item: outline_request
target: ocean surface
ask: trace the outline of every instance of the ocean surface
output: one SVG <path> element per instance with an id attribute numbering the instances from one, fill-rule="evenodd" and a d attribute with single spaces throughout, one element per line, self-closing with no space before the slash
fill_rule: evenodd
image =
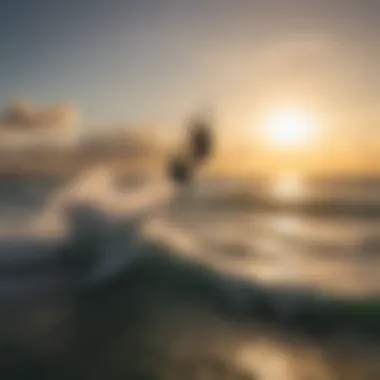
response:
<path id="1" fill-rule="evenodd" d="M 8 380 L 31 379 L 183 379 L 322 380 L 371 380 L 380 378 L 379 349 L 378 299 L 380 288 L 380 180 L 308 180 L 293 175 L 267 180 L 200 179 L 189 188 L 178 188 L 160 176 L 127 175 L 121 178 L 112 176 L 106 168 L 95 168 L 74 178 L 64 179 L 4 178 L 0 180 L 0 367 L 0 377 Z M 69 252 L 68 258 L 77 268 L 85 258 L 85 267 L 72 275 L 63 269 L 62 252 Z"/>
<path id="2" fill-rule="evenodd" d="M 0 181 L 0 257 L 10 259 L 9 248 L 18 245 L 12 242 L 25 242 L 21 249 L 24 255 L 33 257 L 38 247 L 28 252 L 28 240 L 42 243 L 62 239 L 67 233 L 67 210 L 74 204 L 94 204 L 109 215 L 120 215 L 128 219 L 135 227 L 134 232 L 149 241 L 153 240 L 174 248 L 179 256 L 184 256 L 200 261 L 221 271 L 241 276 L 248 280 L 314 288 L 323 292 L 344 293 L 352 295 L 367 295 L 380 293 L 380 180 L 373 179 L 327 180 L 309 181 L 296 176 L 284 176 L 265 181 L 257 180 L 208 179 L 199 181 L 189 188 L 183 189 L 177 188 L 159 176 L 128 175 L 123 178 L 115 178 L 105 169 L 98 168 L 68 180 L 7 178 Z"/>

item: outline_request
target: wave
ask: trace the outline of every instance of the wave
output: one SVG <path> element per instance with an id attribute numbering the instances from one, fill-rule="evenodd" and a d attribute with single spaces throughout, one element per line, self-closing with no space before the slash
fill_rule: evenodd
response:
<path id="1" fill-rule="evenodd" d="M 363 199 L 349 199 L 336 197 L 319 199 L 319 198 L 295 199 L 293 200 L 277 198 L 269 195 L 259 195 L 249 191 L 231 193 L 216 193 L 201 197 L 195 197 L 192 203 L 187 203 L 192 207 L 221 210 L 237 210 L 275 212 L 290 212 L 300 214 L 312 215 L 328 217 L 339 217 L 376 218 L 380 218 L 380 201 Z"/>
<path id="2" fill-rule="evenodd" d="M 171 196 L 171 188 L 167 184 L 152 180 L 142 187 L 122 192 L 116 189 L 107 170 L 101 168 L 86 172 L 76 178 L 53 184 L 44 192 L 45 202 L 35 209 L 26 208 L 23 217 L 16 219 L 15 223 L 10 223 L 7 217 L 3 223 L 0 239 L 0 297 L 7 298 L 24 297 L 70 292 L 80 288 L 90 287 L 115 275 L 140 254 L 141 226 L 148 219 L 159 212 Z"/>
<path id="3" fill-rule="evenodd" d="M 28 223 L 29 232 L 20 230 L 15 236 L 3 236 L 0 240 L 0 304 L 3 310 L 0 329 L 0 366 L 5 363 L 10 370 L 4 375 L 11 380 L 18 369 L 24 374 L 23 378 L 40 371 L 55 378 L 69 378 L 68 372 L 83 374 L 82 379 L 93 378 L 94 373 L 100 378 L 120 377 L 131 378 L 143 377 L 148 367 L 157 378 L 162 373 L 152 365 L 152 351 L 158 357 L 160 366 L 170 363 L 171 369 L 178 368 L 178 359 L 171 360 L 183 333 L 185 322 L 189 318 L 192 328 L 189 336 L 199 338 L 197 354 L 202 356 L 204 367 L 215 369 L 214 378 L 219 378 L 232 369 L 228 354 L 224 362 L 210 360 L 203 349 L 208 343 L 208 333 L 221 323 L 230 329 L 244 326 L 245 340 L 249 341 L 247 331 L 253 330 L 256 340 L 260 334 L 267 339 L 276 332 L 285 337 L 299 337 L 314 342 L 318 350 L 321 342 L 329 347 L 324 352 L 331 352 L 331 342 L 341 341 L 345 351 L 349 348 L 347 342 L 363 351 L 373 342 L 378 346 L 380 339 L 379 321 L 380 301 L 378 297 L 361 298 L 330 296 L 312 288 L 269 286 L 222 273 L 196 261 L 184 258 L 181 250 L 147 240 L 142 230 L 147 221 L 159 216 L 168 205 L 185 208 L 250 209 L 275 210 L 284 209 L 278 206 L 269 206 L 249 194 L 230 194 L 221 190 L 200 196 L 191 190 L 178 196 L 170 185 L 160 180 L 150 180 L 137 188 L 121 190 L 115 188 L 107 171 L 97 170 L 84 173 L 76 179 L 54 188 L 44 204 Z M 225 345 L 236 352 L 243 346 L 229 341 L 229 330 L 223 329 L 220 337 L 215 334 L 209 342 L 217 346 Z M 167 351 L 157 343 L 160 337 L 170 347 Z M 248 378 L 234 367 L 236 378 Z M 177 378 L 188 376 L 188 367 L 184 369 Z M 185 338 L 184 349 L 188 350 L 191 345 Z M 357 379 L 367 379 L 364 374 L 358 374 Z M 47 296 L 49 300 L 46 304 L 39 301 Z M 271 369 L 263 364 L 262 373 Z M 175 317 L 180 314 L 180 320 L 176 326 Z M 280 355 L 282 350 L 273 352 L 272 356 Z M 379 241 L 372 241 L 375 250 Z M 140 360 L 144 365 L 136 370 Z"/>
<path id="4" fill-rule="evenodd" d="M 1 372 L 8 379 L 35 377 L 40 373 L 59 379 L 72 378 L 73 373 L 80 373 L 82 379 L 92 379 L 96 371 L 96 378 L 170 378 L 186 378 L 190 371 L 192 378 L 213 378 L 227 377 L 233 379 L 261 378 L 258 374 L 269 374 L 278 357 L 292 366 L 292 373 L 303 373 L 291 377 L 301 379 L 327 368 L 331 374 L 316 378 L 333 379 L 338 375 L 344 375 L 353 363 L 356 373 L 355 379 L 367 379 L 378 378 L 378 361 L 367 360 L 371 353 L 377 359 L 380 336 L 379 323 L 380 299 L 346 299 L 324 296 L 309 289 L 269 288 L 220 273 L 193 261 L 179 258 L 177 252 L 157 244 L 144 244 L 140 258 L 132 262 L 119 273 L 107 281 L 77 292 L 60 302 L 35 303 L 25 302 L 4 309 L 0 331 Z M 265 358 L 254 353 L 255 344 L 258 349 L 271 347 Z M 284 366 L 277 366 L 277 374 L 284 378 L 289 373 Z M 352 353 L 352 347 L 360 347 L 360 353 Z M 364 362 L 374 376 L 361 367 Z M 305 358 L 308 368 L 303 370 Z M 16 312 L 17 318 L 9 318 Z M 340 357 L 340 361 L 331 360 Z"/>
<path id="5" fill-rule="evenodd" d="M 77 287 L 104 281 L 113 276 L 141 252 L 140 244 L 157 234 L 164 244 L 177 245 L 179 256 L 191 254 L 195 257 L 232 257 L 254 261 L 253 258 L 290 257 L 295 250 L 311 257 L 328 258 L 378 257 L 379 240 L 375 232 L 368 230 L 354 242 L 344 246 L 341 239 L 331 241 L 314 231 L 322 229 L 313 224 L 313 233 L 290 234 L 276 225 L 276 220 L 262 221 L 255 228 L 256 237 L 251 237 L 251 230 L 245 230 L 228 240 L 219 237 L 225 230 L 228 235 L 234 225 L 239 226 L 245 221 L 241 218 L 233 219 L 229 214 L 222 218 L 220 212 L 212 213 L 208 211 L 242 211 L 247 215 L 258 212 L 280 213 L 287 212 L 329 217 L 333 219 L 337 217 L 378 217 L 380 211 L 368 206 L 368 211 L 358 204 L 354 207 L 342 199 L 340 203 L 312 200 L 295 203 L 284 202 L 268 197 L 261 197 L 237 187 L 230 180 L 225 187 L 220 184 L 206 192 L 202 186 L 179 191 L 160 178 L 149 178 L 139 181 L 137 186 L 116 187 L 114 180 L 106 169 L 100 168 L 80 174 L 77 178 L 54 186 L 42 207 L 23 223 L 19 222 L 2 227 L 0 238 L 0 269 L 3 285 L 0 290 L 7 294 L 12 294 L 11 289 L 20 294 L 29 290 L 37 294 L 40 289 L 51 290 L 64 288 L 64 276 L 71 275 L 70 281 Z M 62 270 L 61 265 L 75 267 L 76 263 L 83 268 L 82 274 L 73 276 Z M 95 248 L 98 253 L 94 255 L 86 254 Z M 18 282 L 18 276 L 24 276 L 24 282 Z M 333 222 L 330 227 L 336 229 L 338 225 Z M 49 288 L 48 283 L 56 284 Z M 191 214 L 195 219 L 190 222 Z M 186 213 L 189 209 L 195 213 Z"/>

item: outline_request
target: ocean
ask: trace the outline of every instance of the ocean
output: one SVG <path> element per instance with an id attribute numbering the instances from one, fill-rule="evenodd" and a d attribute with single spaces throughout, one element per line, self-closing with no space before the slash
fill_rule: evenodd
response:
<path id="1" fill-rule="evenodd" d="M 22 362 L 26 372 L 54 357 L 52 371 L 65 367 L 67 371 L 77 371 L 86 379 L 123 378 L 109 375 L 115 366 L 130 375 L 130 370 L 136 371 L 134 355 L 139 346 L 143 353 L 136 359 L 156 368 L 149 360 L 170 361 L 170 368 L 183 374 L 173 378 L 184 378 L 210 358 L 213 374 L 206 377 L 197 374 L 190 378 L 219 378 L 219 371 L 238 371 L 228 378 L 276 379 L 374 379 L 380 372 L 373 358 L 378 355 L 378 324 L 373 326 L 372 309 L 366 306 L 365 317 L 371 321 L 363 323 L 359 307 L 335 310 L 326 320 L 321 310 L 330 310 L 324 301 L 316 313 L 326 326 L 339 315 L 342 321 L 331 326 L 338 330 L 356 313 L 363 326 L 374 331 L 375 349 L 368 341 L 360 353 L 352 350 L 364 334 L 355 332 L 356 320 L 339 337 L 338 346 L 330 340 L 328 346 L 302 332 L 293 333 L 282 325 L 280 330 L 267 313 L 259 322 L 231 318 L 230 311 L 213 310 L 213 306 L 219 296 L 207 284 L 197 293 L 199 284 L 207 281 L 202 273 L 205 269 L 218 278 L 218 292 L 231 300 L 231 309 L 248 310 L 256 293 L 251 289 L 286 289 L 287 294 L 306 294 L 351 302 L 375 302 L 380 293 L 380 179 L 308 180 L 296 175 L 278 177 L 270 180 L 218 178 L 198 180 L 189 188 L 178 188 L 159 175 L 114 177 L 104 168 L 98 168 L 69 179 L 40 179 L 12 178 L 2 179 L 0 185 L 0 299 L 4 312 L 0 347 L 5 353 L 12 346 L 12 356 L 6 356 L 7 379 L 18 378 L 8 375 Z M 95 246 L 96 256 L 79 276 L 62 276 L 61 261 L 56 261 L 69 240 L 84 233 L 90 244 L 86 248 Z M 145 261 L 147 246 L 157 247 L 159 260 L 145 273 L 128 275 L 128 268 Z M 163 264 L 160 260 L 167 255 L 200 269 L 201 280 L 196 280 L 186 271 L 176 274 L 175 264 Z M 292 310 L 291 298 L 276 294 L 274 303 L 279 314 Z M 83 346 L 76 355 L 86 355 L 87 365 L 72 358 L 73 330 Z M 31 360 L 24 348 L 40 346 L 41 333 L 44 341 L 42 352 Z M 138 339 L 128 326 L 144 323 Z M 334 377 L 336 371 L 351 372 L 352 377 Z M 48 318 L 46 330 L 35 318 Z M 93 371 L 103 359 L 107 364 L 97 373 Z M 61 378 L 73 378 L 72 374 L 61 372 Z M 81 295 L 82 285 L 92 296 Z M 303 368 L 305 359 L 312 377 Z M 160 373 L 149 378 L 167 378 Z M 304 359 L 295 360 L 297 355 L 306 355 Z M 339 357 L 343 363 L 330 363 Z M 56 322 L 60 321 L 58 338 Z M 12 328 L 17 332 L 9 335 Z"/>
<path id="2" fill-rule="evenodd" d="M 158 241 L 165 246 L 175 247 L 179 256 L 186 256 L 222 271 L 243 277 L 247 280 L 311 287 L 324 292 L 344 293 L 354 295 L 380 293 L 380 282 L 378 271 L 380 260 L 380 180 L 374 179 L 315 180 L 309 181 L 293 175 L 268 180 L 236 179 L 221 178 L 200 180 L 189 188 L 177 188 L 159 176 L 128 175 L 123 178 L 115 178 L 105 169 L 96 169 L 69 180 L 48 178 L 37 179 L 7 178 L 0 181 L 0 235 L 6 248 L 11 240 L 45 240 L 64 239 L 68 208 L 76 204 L 94 204 L 108 214 L 120 214 L 130 220 L 131 225 L 138 223 L 139 234 L 148 240 Z M 2 257 L 8 257 L 7 249 L 3 249 Z"/>
<path id="3" fill-rule="evenodd" d="M 281 282 L 313 287 L 326 292 L 341 292 L 349 294 L 378 294 L 380 290 L 379 270 L 380 258 L 380 181 L 328 181 L 308 182 L 296 177 L 281 177 L 272 181 L 261 182 L 245 181 L 238 183 L 228 180 L 199 183 L 196 188 L 179 197 L 160 220 L 156 222 L 157 234 L 165 241 L 178 244 L 180 250 L 189 250 L 191 256 L 215 266 L 241 275 L 248 279 L 253 278 L 262 281 Z"/>

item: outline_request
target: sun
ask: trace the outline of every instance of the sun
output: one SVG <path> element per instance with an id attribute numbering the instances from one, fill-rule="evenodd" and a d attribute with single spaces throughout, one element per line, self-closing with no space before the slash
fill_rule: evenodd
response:
<path id="1" fill-rule="evenodd" d="M 293 147 L 306 145 L 310 141 L 314 127 L 313 121 L 306 112 L 298 109 L 281 109 L 274 112 L 264 121 L 264 138 L 269 143 L 281 147 Z"/>

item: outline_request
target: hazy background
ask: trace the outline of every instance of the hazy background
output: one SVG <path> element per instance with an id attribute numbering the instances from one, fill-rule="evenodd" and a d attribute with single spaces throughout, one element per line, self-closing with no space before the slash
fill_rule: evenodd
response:
<path id="1" fill-rule="evenodd" d="M 54 379 L 182 378 L 280 380 L 371 380 L 380 378 L 379 358 L 380 178 L 380 23 L 380 2 L 373 0 L 246 0 L 138 0 L 2 0 L 0 11 L 0 379 Z M 213 133 L 214 149 L 189 186 L 180 186 L 169 176 L 168 163 L 188 156 L 186 141 L 190 117 L 204 115 Z"/>
<path id="2" fill-rule="evenodd" d="M 56 132 L 57 140 L 67 139 L 69 124 L 71 136 L 119 125 L 152 127 L 166 140 L 177 136 L 183 119 L 196 109 L 205 105 L 212 107 L 216 115 L 220 147 L 236 153 L 235 171 L 281 171 L 284 158 L 291 161 L 291 166 L 307 172 L 375 172 L 379 170 L 379 78 L 378 19 L 379 6 L 376 1 L 239 1 L 107 1 L 69 1 L 54 3 L 36 0 L 32 2 L 4 1 L 1 14 L 0 41 L 4 53 L 0 66 L 1 79 L 0 102 L 5 108 L 12 101 L 21 99 L 43 108 L 67 102 L 53 118 L 61 118 L 61 125 Z M 267 145 L 259 136 L 265 116 L 284 106 L 294 107 L 307 111 L 318 126 L 316 135 L 307 150 L 299 148 L 285 153 Z M 44 117 L 44 124 L 54 123 L 41 113 L 20 124 L 36 127 Z M 15 131 L 15 119 L 3 117 L 3 130 Z"/>

